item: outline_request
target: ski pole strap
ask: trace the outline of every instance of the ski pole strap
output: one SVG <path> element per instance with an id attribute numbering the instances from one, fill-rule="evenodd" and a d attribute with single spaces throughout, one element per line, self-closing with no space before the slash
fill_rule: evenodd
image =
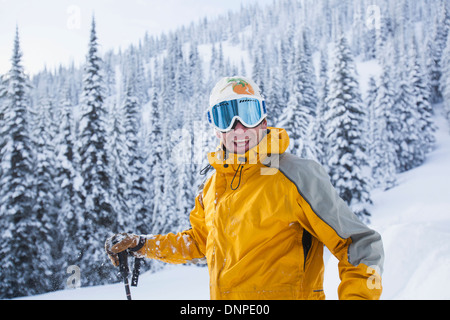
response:
<path id="1" fill-rule="evenodd" d="M 139 239 L 138 245 L 132 248 L 129 248 L 128 251 L 130 252 L 134 252 L 138 251 L 144 246 L 146 242 L 146 238 L 142 236 L 140 236 Z"/>
<path id="2" fill-rule="evenodd" d="M 140 267 L 142 258 L 135 258 L 134 262 L 134 266 L 133 271 L 131 282 L 131 286 L 136 287 L 137 287 L 138 283 L 138 280 L 140 272 Z"/>

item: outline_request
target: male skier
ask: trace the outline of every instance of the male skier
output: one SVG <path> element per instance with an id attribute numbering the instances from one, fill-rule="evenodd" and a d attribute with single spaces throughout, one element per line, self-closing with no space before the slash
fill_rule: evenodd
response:
<path id="1" fill-rule="evenodd" d="M 324 299 L 323 284 L 324 265 L 323 260 L 323 245 L 327 247 L 339 260 L 339 273 L 341 281 L 338 289 L 339 299 L 378 299 L 382 292 L 381 275 L 384 257 L 381 236 L 358 219 L 335 191 L 325 170 L 317 163 L 285 152 L 289 144 L 289 137 L 284 129 L 268 127 L 266 105 L 258 87 L 251 79 L 240 77 L 227 77 L 220 80 L 211 92 L 208 119 L 214 128 L 220 143 L 218 150 L 208 154 L 209 163 L 216 170 L 205 182 L 195 200 L 195 206 L 190 215 L 191 229 L 176 234 L 154 235 L 148 236 L 122 233 L 113 236 L 106 241 L 105 248 L 112 262 L 118 266 L 118 252 L 126 250 L 133 255 L 179 264 L 206 257 L 210 278 L 210 299 Z"/>

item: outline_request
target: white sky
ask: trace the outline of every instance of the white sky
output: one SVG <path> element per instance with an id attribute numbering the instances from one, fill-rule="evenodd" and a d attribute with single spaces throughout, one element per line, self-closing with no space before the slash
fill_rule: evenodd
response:
<path id="1" fill-rule="evenodd" d="M 241 3 L 246 4 L 258 1 L 261 5 L 274 2 L 272 0 L 0 0 L 0 74 L 6 73 L 10 68 L 10 60 L 12 53 L 16 24 L 18 25 L 21 48 L 23 53 L 23 63 L 27 74 L 35 74 L 46 66 L 51 69 L 56 67 L 60 64 L 67 65 L 73 61 L 78 65 L 83 62 L 87 51 L 92 13 L 96 16 L 97 35 L 103 52 L 112 49 L 125 48 L 132 43 L 138 43 L 139 39 L 143 38 L 145 31 L 157 35 L 183 25 L 198 21 L 205 16 L 212 18 L 229 10 L 237 11 L 241 8 Z"/>

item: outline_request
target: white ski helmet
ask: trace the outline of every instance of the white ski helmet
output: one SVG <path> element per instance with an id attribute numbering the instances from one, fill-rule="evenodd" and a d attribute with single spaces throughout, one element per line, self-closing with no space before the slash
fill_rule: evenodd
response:
<path id="1" fill-rule="evenodd" d="M 245 97 L 251 96 L 258 99 L 263 100 L 260 89 L 256 83 L 252 80 L 248 78 L 240 76 L 235 76 L 233 77 L 225 77 L 220 80 L 211 91 L 209 103 L 210 108 L 215 105 L 221 102 L 229 100 L 237 99 Z"/>

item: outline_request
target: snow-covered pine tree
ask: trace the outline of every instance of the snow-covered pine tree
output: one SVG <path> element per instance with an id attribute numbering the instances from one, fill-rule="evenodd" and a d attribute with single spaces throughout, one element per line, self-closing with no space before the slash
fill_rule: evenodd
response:
<path id="1" fill-rule="evenodd" d="M 173 159 L 173 150 L 178 142 L 174 138 L 179 127 L 172 125 L 167 117 L 169 113 L 165 113 L 162 122 L 162 130 L 163 134 L 162 147 L 162 151 L 163 157 L 162 166 L 164 174 L 163 180 L 164 190 L 164 202 L 163 204 L 164 210 L 158 212 L 158 219 L 155 220 L 154 226 L 159 225 L 161 228 L 159 232 L 164 234 L 172 231 L 177 228 L 179 223 L 178 216 L 176 199 L 177 181 L 177 169 L 175 165 L 176 159 Z M 168 109 L 174 106 L 163 92 L 162 98 L 163 97 L 161 105 L 164 110 L 170 110 Z"/>
<path id="2" fill-rule="evenodd" d="M 395 98 L 394 81 L 392 74 L 392 68 L 391 63 L 388 59 L 392 54 L 391 50 L 388 51 L 384 57 L 380 57 L 380 62 L 382 70 L 378 87 L 377 100 L 376 105 L 380 106 L 384 106 L 384 116 L 386 123 L 386 135 L 389 141 L 397 151 L 397 147 L 401 142 L 401 137 L 398 132 L 401 132 L 401 123 L 399 118 L 399 114 L 396 110 Z M 399 162 L 396 155 L 395 163 Z"/>
<path id="3" fill-rule="evenodd" d="M 301 108 L 302 95 L 301 90 L 300 83 L 296 81 L 296 85 L 292 87 L 290 93 L 289 100 L 285 108 L 283 113 L 280 118 L 279 125 L 280 127 L 285 128 L 289 135 L 291 141 L 290 146 L 291 152 L 296 154 L 301 155 L 303 149 L 303 145 L 304 139 L 308 130 L 308 126 L 310 122 L 310 119 L 306 109 Z"/>
<path id="4" fill-rule="evenodd" d="M 252 75 L 251 77 L 253 81 L 258 84 L 258 85 L 263 95 L 266 91 L 266 86 L 265 84 L 266 80 L 265 73 L 267 61 L 265 54 L 264 46 L 262 41 L 259 41 L 256 45 L 256 49 L 253 53 L 253 58 Z"/>
<path id="5" fill-rule="evenodd" d="M 292 141 L 292 152 L 302 157 L 315 159 L 316 155 L 311 135 L 311 126 L 316 113 L 317 103 L 315 73 L 312 64 L 311 54 L 308 41 L 304 32 L 302 40 L 298 42 L 298 49 L 294 52 L 295 58 L 295 62 L 290 75 L 290 91 L 289 100 L 284 112 L 280 118 L 279 125 L 285 128 L 289 134 Z"/>
<path id="6" fill-rule="evenodd" d="M 172 81 L 175 87 L 175 94 L 172 109 L 176 109 L 173 114 L 179 117 L 175 117 L 176 121 L 174 124 L 177 128 L 185 125 L 185 114 L 190 113 L 189 107 L 186 103 L 189 99 L 192 94 L 191 90 L 190 85 L 191 80 L 188 73 L 189 71 L 188 63 L 185 59 L 185 55 L 182 53 L 181 44 L 180 42 L 177 56 L 172 57 L 172 63 L 174 70 L 174 77 Z"/>
<path id="7" fill-rule="evenodd" d="M 104 252 L 104 240 L 113 233 L 118 232 L 118 220 L 111 203 L 111 184 L 108 167 L 109 161 L 106 146 L 106 107 L 104 103 L 104 98 L 103 80 L 101 67 L 102 63 L 98 51 L 98 43 L 95 28 L 95 21 L 93 17 L 88 52 L 84 69 L 84 74 L 80 113 L 78 147 L 80 176 L 82 181 L 80 187 L 80 197 L 83 205 L 81 223 L 78 235 L 76 238 L 78 251 L 80 255 L 79 267 L 83 270 L 83 285 L 91 285 L 105 283 L 110 277 L 116 274 L 112 264 L 108 262 Z"/>
<path id="8" fill-rule="evenodd" d="M 361 21 L 361 25 L 358 27 L 364 30 L 363 34 L 364 56 L 365 60 L 370 60 L 376 58 L 378 54 L 378 50 L 380 42 L 380 26 L 376 25 L 381 21 L 377 21 L 377 17 L 375 16 L 375 12 L 367 12 L 368 8 L 366 5 L 362 9 L 366 12 L 362 15 L 365 16 L 364 21 Z M 368 13 L 373 16 L 370 17 L 365 15 Z"/>
<path id="9" fill-rule="evenodd" d="M 373 168 L 373 157 L 376 152 L 374 148 L 375 133 L 376 121 L 375 111 L 376 107 L 376 102 L 378 90 L 377 84 L 374 76 L 370 76 L 368 85 L 367 94 L 366 98 L 364 102 L 367 107 L 367 120 L 368 118 L 367 127 L 367 139 L 368 145 L 367 152 L 369 165 Z"/>
<path id="10" fill-rule="evenodd" d="M 442 101 L 442 93 L 440 89 L 441 83 L 443 65 L 441 60 L 443 51 L 445 48 L 447 38 L 450 26 L 450 10 L 448 1 L 444 0 L 439 1 L 439 8 L 438 14 L 435 18 L 432 41 L 428 46 L 429 51 L 428 54 L 428 63 L 427 63 L 430 82 L 430 87 L 431 93 L 430 98 L 430 102 L 435 104 Z"/>
<path id="11" fill-rule="evenodd" d="M 210 60 L 209 65 L 209 83 L 214 83 L 218 81 L 218 80 L 222 75 L 221 76 L 221 71 L 219 67 L 221 62 L 220 60 L 220 56 L 218 51 L 216 43 L 212 43 Z"/>
<path id="12" fill-rule="evenodd" d="M 198 51 L 198 46 L 195 41 L 191 44 L 188 62 L 188 67 L 189 85 L 192 93 L 189 105 L 193 108 L 185 110 L 185 114 L 190 116 L 189 121 L 185 126 L 193 134 L 191 138 L 192 152 L 192 160 L 190 165 L 190 169 L 193 174 L 193 184 L 194 188 L 190 187 L 193 196 L 196 196 L 193 192 L 196 186 L 200 185 L 204 177 L 199 174 L 207 151 L 204 147 L 205 140 L 210 137 L 204 129 L 209 126 L 205 119 L 205 111 L 208 105 L 208 95 L 209 91 L 206 87 L 204 76 L 204 70 L 202 66 L 203 61 Z M 193 199 L 189 200 L 193 203 Z"/>
<path id="13" fill-rule="evenodd" d="M 4 128 L 5 127 L 4 120 L 5 122 L 6 104 L 6 98 L 8 90 L 8 84 L 6 76 L 2 75 L 0 75 L 0 128 Z M 3 130 L 0 129 L 0 153 L 2 149 L 3 151 L 5 141 L 3 136 L 4 134 Z M 2 167 L 0 164 L 0 178 L 2 174 Z"/>
<path id="14" fill-rule="evenodd" d="M 225 71 L 225 64 L 223 50 L 223 46 L 221 41 L 219 44 L 219 48 L 217 62 L 217 67 L 218 77 L 221 78 Z"/>
<path id="15" fill-rule="evenodd" d="M 136 53 L 136 61 L 135 68 L 136 72 L 135 76 L 136 80 L 135 89 L 136 93 L 134 94 L 137 96 L 139 104 L 142 106 L 143 104 L 148 102 L 149 98 L 148 92 L 149 82 L 149 81 L 146 76 L 142 56 L 138 53 Z"/>
<path id="16" fill-rule="evenodd" d="M 400 46 L 400 56 L 401 66 L 398 70 L 399 77 L 397 80 L 397 91 L 395 95 L 394 112 L 396 114 L 399 124 L 397 129 L 395 145 L 397 156 L 396 166 L 398 172 L 404 172 L 422 164 L 425 158 L 425 151 L 422 147 L 421 136 L 421 129 L 422 125 L 413 91 L 410 67 L 405 53 L 402 46 Z"/>
<path id="17" fill-rule="evenodd" d="M 131 184 L 128 163 L 129 153 L 128 155 L 126 136 L 124 132 L 124 110 L 115 103 L 110 109 L 108 123 L 107 147 L 109 160 L 109 172 L 111 179 L 111 202 L 115 212 L 117 213 L 117 229 L 124 232 L 131 231 L 135 232 L 132 224 L 131 226 L 130 210 L 128 203 L 130 190 L 129 189 Z"/>
<path id="18" fill-rule="evenodd" d="M 125 220 L 130 224 L 127 228 L 131 228 L 131 222 L 143 221 L 148 214 L 147 208 L 145 205 L 145 200 L 147 196 L 147 186 L 146 177 L 143 172 L 143 164 L 144 160 L 141 148 L 140 134 L 142 125 L 142 102 L 145 97 L 142 93 L 143 89 L 139 84 L 142 80 L 142 73 L 136 70 L 141 68 L 138 63 L 135 68 L 136 73 L 132 71 L 128 73 L 127 87 L 125 91 L 125 98 L 122 105 L 124 133 L 123 131 L 124 147 L 126 160 L 125 167 L 127 171 L 128 181 L 126 199 L 128 210 L 122 214 L 128 215 Z"/>
<path id="19" fill-rule="evenodd" d="M 34 188 L 33 181 L 34 159 L 32 149 L 32 142 L 29 136 L 29 101 L 28 96 L 29 82 L 22 65 L 22 53 L 20 47 L 18 28 L 17 27 L 14 43 L 11 68 L 6 77 L 7 88 L 4 93 L 3 106 L 3 121 L 1 129 L 2 144 L 0 152 L 1 165 L 0 190 L 0 225 L 1 229 L 0 238 L 2 245 L 0 249 L 0 262 L 2 269 L 0 276 L 0 297 L 9 298 L 44 292 L 48 288 L 47 283 L 43 283 L 40 279 L 49 272 L 50 246 L 47 238 L 49 226 L 43 225 L 33 209 Z M 40 246 L 39 254 L 36 254 L 36 246 L 30 246 L 30 242 Z"/>
<path id="20" fill-rule="evenodd" d="M 318 104 L 317 89 L 317 82 L 316 75 L 313 63 L 311 42 L 309 36 L 310 30 L 307 27 L 302 33 L 301 44 L 302 48 L 300 61 L 301 65 L 301 81 L 303 85 L 302 92 L 303 107 L 307 110 L 309 121 L 305 138 L 304 136 L 302 156 L 305 158 L 313 159 L 317 160 L 317 149 L 315 143 L 314 145 L 313 131 L 316 130 L 314 121 L 317 117 L 316 113 Z"/>
<path id="21" fill-rule="evenodd" d="M 329 93 L 328 82 L 328 57 L 327 46 L 320 51 L 320 68 L 318 86 L 318 99 L 315 119 L 314 120 L 314 129 L 312 132 L 312 140 L 315 145 L 316 153 L 316 160 L 324 166 L 328 165 L 327 164 L 327 150 L 328 144 L 326 138 L 326 124 L 324 118 L 324 116 L 329 108 L 328 109 L 327 98 Z"/>
<path id="22" fill-rule="evenodd" d="M 368 153 L 372 176 L 371 177 L 372 186 L 378 188 L 383 188 L 384 190 L 388 190 L 396 185 L 395 150 L 392 144 L 388 139 L 388 136 L 386 132 L 386 117 L 387 113 L 386 106 L 377 104 L 380 100 L 377 99 L 378 95 L 378 87 L 374 78 L 370 77 L 367 100 L 366 102 L 369 115 L 369 123 L 368 127 L 369 137 L 369 144 Z"/>
<path id="23" fill-rule="evenodd" d="M 173 149 L 177 143 L 176 139 L 177 131 L 182 129 L 185 121 L 183 116 L 187 107 L 183 100 L 177 100 L 182 94 L 179 88 L 183 86 L 183 79 L 180 75 L 183 71 L 185 65 L 180 45 L 175 39 L 172 43 L 173 49 L 165 58 L 160 72 L 161 82 L 159 92 L 161 92 L 158 100 L 161 134 L 161 138 L 158 144 L 161 146 L 161 160 L 153 167 L 154 171 L 153 175 L 155 180 L 161 178 L 163 179 L 157 183 L 162 187 L 162 201 L 160 201 L 154 206 L 152 222 L 152 233 L 166 233 L 171 232 L 178 227 L 179 219 L 177 209 L 176 197 L 177 191 L 177 169 L 175 165 L 177 159 L 173 159 Z"/>
<path id="24" fill-rule="evenodd" d="M 368 219 L 370 214 L 367 206 L 371 203 L 370 194 L 370 186 L 366 172 L 367 161 L 365 133 L 366 114 L 363 107 L 355 65 L 346 39 L 342 34 L 340 39 L 336 42 L 332 59 L 332 68 L 330 73 L 329 92 L 327 103 L 330 109 L 325 115 L 325 120 L 327 124 L 327 130 L 326 137 L 329 143 L 328 154 L 328 166 L 331 181 L 344 201 L 348 203 L 356 215 L 362 219 Z"/>
<path id="25" fill-rule="evenodd" d="M 352 9 L 353 11 L 353 24 L 351 30 L 351 44 L 352 52 L 354 56 L 358 56 L 362 54 L 364 58 L 368 60 L 372 58 L 369 52 L 371 48 L 370 47 L 366 49 L 366 41 L 369 37 L 365 35 L 368 34 L 365 21 L 367 21 L 365 14 L 366 9 L 363 2 L 355 2 Z M 375 43 L 371 43 L 370 45 L 375 45 Z"/>
<path id="26" fill-rule="evenodd" d="M 318 99 L 317 96 L 317 84 L 316 73 L 314 67 L 312 56 L 312 46 L 309 34 L 310 30 L 308 29 L 304 31 L 303 30 L 301 42 L 302 47 L 301 60 L 300 59 L 302 75 L 304 101 L 305 107 L 309 109 L 308 113 L 315 119 L 316 114 L 317 104 Z"/>
<path id="27" fill-rule="evenodd" d="M 194 121 L 193 111 L 188 109 L 188 106 L 182 106 L 185 110 L 184 123 L 183 127 L 172 132 L 171 139 L 172 145 L 169 164 L 175 169 L 174 174 L 174 178 L 175 186 L 174 186 L 176 210 L 174 212 L 176 219 L 175 225 L 173 231 L 181 231 L 189 228 L 189 214 L 194 205 L 196 187 L 194 183 L 195 179 L 194 174 L 198 175 L 197 171 L 193 171 L 193 166 L 195 150 L 193 149 L 194 145 L 194 135 L 197 134 L 194 127 L 198 122 Z M 196 104 L 191 105 L 196 106 Z"/>
<path id="28" fill-rule="evenodd" d="M 443 112 L 450 125 L 450 31 L 447 37 L 447 42 L 446 47 L 443 53 L 442 60 L 442 65 L 444 66 L 443 71 L 443 80 L 441 83 L 441 90 L 443 94 L 444 101 L 443 102 Z"/>
<path id="29" fill-rule="evenodd" d="M 386 0 L 382 0 L 382 4 L 378 6 L 381 12 L 379 17 L 373 16 L 374 20 L 377 19 L 372 26 L 375 27 L 379 27 L 377 34 L 377 43 L 376 45 L 377 57 L 379 60 L 382 58 L 384 50 L 394 33 L 393 23 L 393 19 L 389 11 L 389 2 Z M 376 21 L 380 24 L 377 26 L 375 25 Z"/>
<path id="30" fill-rule="evenodd" d="M 263 94 L 266 100 L 266 105 L 268 109 L 268 116 L 267 120 L 269 126 L 277 127 L 280 118 L 283 111 L 286 106 L 283 102 L 282 91 L 279 85 L 282 81 L 283 76 L 280 71 L 279 66 L 274 66 L 272 70 L 273 73 L 268 78 L 266 81 L 266 90 Z"/>
<path id="31" fill-rule="evenodd" d="M 290 60 L 289 49 L 289 44 L 286 39 L 282 38 L 280 41 L 279 64 L 280 80 L 283 80 L 277 84 L 285 83 L 285 84 L 289 83 L 287 79 L 288 79 L 289 70 L 290 68 L 289 64 Z M 280 96 L 280 101 L 282 108 L 286 107 L 289 100 L 289 96 L 290 94 L 288 85 L 279 85 L 278 89 Z M 280 116 L 276 119 L 280 119 L 282 111 L 280 111 Z"/>
<path id="32" fill-rule="evenodd" d="M 57 129 L 55 128 L 56 122 L 52 115 L 56 107 L 49 98 L 41 98 L 34 116 L 36 118 L 32 136 L 33 148 L 35 155 L 34 177 L 35 193 L 33 210 L 36 215 L 38 220 L 44 225 L 43 230 L 48 229 L 43 236 L 46 237 L 40 240 L 44 244 L 37 247 L 37 255 L 45 256 L 48 261 L 48 269 L 46 273 L 47 276 L 40 278 L 44 281 L 53 281 L 54 287 L 49 283 L 43 283 L 44 288 L 43 292 L 53 289 L 61 289 L 62 278 L 65 276 L 64 272 L 58 264 L 62 247 L 60 240 L 60 233 L 56 227 L 58 218 L 58 206 L 59 202 L 58 195 L 59 187 L 58 189 L 55 180 L 56 175 L 55 168 L 55 153 L 54 140 Z"/>
<path id="33" fill-rule="evenodd" d="M 145 234 L 151 229 L 152 203 L 153 199 L 150 198 L 152 194 L 150 187 L 152 185 L 151 176 L 151 172 L 146 165 L 148 153 L 148 145 L 145 139 L 147 137 L 146 128 L 141 128 L 138 134 L 138 152 L 136 158 L 140 162 L 137 166 L 140 170 L 134 183 L 134 188 L 136 196 L 134 205 L 134 215 L 131 216 L 134 220 L 133 224 L 136 231 L 141 234 Z"/>
<path id="34" fill-rule="evenodd" d="M 175 144 L 171 151 L 170 164 L 175 170 L 175 177 L 174 181 L 176 184 L 174 189 L 175 193 L 175 202 L 176 206 L 174 211 L 175 219 L 173 228 L 171 231 L 173 232 L 185 230 L 189 228 L 189 214 L 194 205 L 194 192 L 196 191 L 196 187 L 194 184 L 193 172 L 191 170 L 191 163 L 193 159 L 192 140 L 192 131 L 185 128 L 174 131 L 172 135 L 172 140 Z"/>
<path id="35" fill-rule="evenodd" d="M 433 148 L 436 141 L 435 135 L 436 127 L 433 120 L 433 110 L 429 100 L 430 94 L 430 89 L 427 84 L 425 71 L 422 65 L 422 61 L 415 35 L 412 35 L 409 54 L 409 70 L 408 72 L 412 86 L 413 96 L 415 103 L 413 107 L 417 110 L 419 121 L 416 125 L 418 129 L 420 147 L 427 155 Z"/>
<path id="36" fill-rule="evenodd" d="M 61 114 L 58 133 L 55 139 L 56 156 L 55 167 L 55 183 L 57 187 L 59 203 L 58 221 L 57 225 L 60 232 L 59 239 L 59 244 L 61 248 L 59 259 L 56 264 L 61 267 L 60 271 L 64 272 L 68 266 L 75 264 L 76 258 L 76 248 L 73 239 L 76 239 L 79 226 L 80 209 L 81 203 L 77 191 L 79 180 L 75 156 L 74 115 L 73 117 L 74 107 L 71 102 L 72 100 L 69 85 L 66 84 L 63 98 L 60 103 L 61 105 Z M 64 273 L 64 276 L 68 275 Z"/>
<path id="37" fill-rule="evenodd" d="M 112 96 L 116 94 L 116 84 L 115 82 L 116 78 L 116 74 L 114 69 L 115 63 L 115 58 L 113 50 L 110 50 L 105 54 L 104 59 L 104 72 L 105 92 L 105 96 L 110 97 L 108 96 Z"/>
<path id="38" fill-rule="evenodd" d="M 161 81 L 154 81 L 154 86 L 152 89 L 152 98 L 149 107 L 149 117 L 148 132 L 146 140 L 149 147 L 146 165 L 150 174 L 149 196 L 152 200 L 150 209 L 151 213 L 149 216 L 146 234 L 156 234 L 163 228 L 159 223 L 158 218 L 160 214 L 164 214 L 165 208 L 165 202 L 164 193 L 166 188 L 164 184 L 164 164 L 167 160 L 163 153 L 163 132 L 162 99 L 160 94 L 164 89 L 163 74 L 167 71 L 155 61 L 154 74 L 155 79 L 161 79 Z"/>
<path id="39" fill-rule="evenodd" d="M 151 170 L 152 178 L 152 186 L 151 190 L 153 201 L 153 207 L 151 223 L 151 230 L 147 231 L 148 233 L 157 234 L 163 229 L 164 225 L 161 221 L 160 217 L 165 215 L 166 205 L 165 193 L 166 193 L 167 187 L 164 182 L 164 178 L 166 173 L 164 169 L 167 161 L 166 155 L 164 153 L 164 135 L 161 111 L 162 111 L 162 100 L 156 91 L 154 91 L 153 95 L 151 111 L 151 118 L 150 129 L 148 137 L 150 148 L 147 163 Z"/>

